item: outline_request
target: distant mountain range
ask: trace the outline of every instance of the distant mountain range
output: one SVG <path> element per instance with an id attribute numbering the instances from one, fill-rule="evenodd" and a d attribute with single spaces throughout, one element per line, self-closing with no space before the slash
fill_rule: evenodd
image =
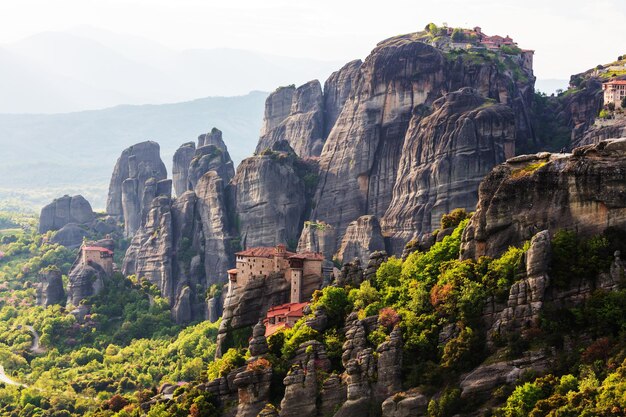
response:
<path id="1" fill-rule="evenodd" d="M 237 49 L 197 49 L 181 51 L 170 49 L 158 43 L 139 37 L 118 34 L 90 27 L 82 27 L 71 31 L 59 32 L 43 32 L 11 44 L 0 45 L 0 113 L 58 113 L 97 109 L 123 104 L 158 104 L 191 100 L 199 97 L 244 95 L 252 91 L 270 91 L 281 85 L 301 84 L 312 79 L 325 79 L 342 65 L 338 62 L 275 56 Z"/>
<path id="2" fill-rule="evenodd" d="M 253 153 L 258 139 L 263 115 L 266 92 L 253 92 L 244 96 L 230 97 L 213 97 L 173 104 L 133 106 L 127 105 L 100 110 L 48 115 L 22 115 L 0 114 L 0 209 L 11 205 L 36 209 L 53 198 L 68 193 L 81 193 L 97 208 L 104 208 L 108 184 L 114 164 L 123 149 L 135 143 L 147 140 L 157 141 L 161 146 L 161 156 L 171 174 L 172 154 L 182 143 L 196 140 L 198 135 L 207 132 L 214 126 L 222 130 L 230 154 L 236 164 Z"/>

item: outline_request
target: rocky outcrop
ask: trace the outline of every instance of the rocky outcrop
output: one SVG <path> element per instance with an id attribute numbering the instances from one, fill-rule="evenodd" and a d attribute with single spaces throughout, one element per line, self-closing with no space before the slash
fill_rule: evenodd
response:
<path id="1" fill-rule="evenodd" d="M 544 351 L 530 351 L 524 353 L 521 358 L 504 362 L 499 362 L 492 364 L 484 364 L 479 366 L 467 374 L 461 376 L 460 385 L 462 399 L 483 400 L 488 399 L 493 390 L 506 384 L 511 385 L 515 384 L 525 373 L 531 371 L 535 374 L 542 374 L 547 370 L 550 364 L 550 358 Z"/>
<path id="2" fill-rule="evenodd" d="M 80 262 L 69 273 L 67 289 L 67 303 L 75 306 L 79 306 L 81 301 L 89 297 L 97 295 L 103 289 L 106 276 L 106 272 L 97 263 L 87 264 Z"/>
<path id="3" fill-rule="evenodd" d="M 66 195 L 56 199 L 51 203 L 42 208 L 40 215 L 38 233 L 45 233 L 49 231 L 58 230 L 71 223 L 78 224 L 84 224 L 92 222 L 96 217 L 88 201 L 80 195 L 71 196 Z"/>
<path id="4" fill-rule="evenodd" d="M 254 327 L 252 333 L 252 337 L 250 340 L 248 348 L 251 358 L 255 358 L 259 356 L 265 355 L 269 350 L 266 338 L 265 337 L 265 327 L 261 320 Z"/>
<path id="5" fill-rule="evenodd" d="M 55 243 L 70 248 L 78 248 L 82 243 L 85 238 L 89 236 L 89 232 L 88 228 L 84 225 L 80 225 L 73 223 L 69 223 L 64 226 L 54 234 L 50 241 L 51 243 Z"/>
<path id="6" fill-rule="evenodd" d="M 176 196 L 181 196 L 182 194 L 190 189 L 188 180 L 189 166 L 195 154 L 196 150 L 194 142 L 187 142 L 178 148 L 173 157 L 172 176 L 173 186 Z"/>
<path id="7" fill-rule="evenodd" d="M 338 251 L 336 257 L 340 262 L 344 263 L 358 258 L 362 264 L 366 264 L 371 254 L 376 251 L 385 251 L 385 243 L 382 234 L 380 224 L 376 216 L 369 215 L 362 216 L 349 224 Z"/>
<path id="8" fill-rule="evenodd" d="M 219 141 L 222 147 L 215 146 L 216 141 L 211 141 L 212 143 L 197 148 L 194 156 L 189 165 L 188 172 L 188 183 L 190 191 L 195 189 L 199 180 L 206 173 L 210 171 L 214 171 L 227 183 L 231 180 L 234 175 L 234 165 L 227 150 L 221 138 L 221 133 L 218 129 L 219 135 Z"/>
<path id="9" fill-rule="evenodd" d="M 210 171 L 201 178 L 196 187 L 197 201 L 197 209 L 202 229 L 202 245 L 204 249 L 204 271 L 208 287 L 214 283 L 226 283 L 226 272 L 234 263 L 234 244 L 230 234 L 229 209 L 227 205 L 227 198 L 224 181 L 216 171 Z"/>
<path id="10" fill-rule="evenodd" d="M 532 99 L 533 76 L 530 72 L 518 82 L 500 65 L 499 58 L 487 58 L 478 63 L 458 57 L 450 56 L 438 49 L 420 42 L 418 34 L 410 34 L 389 39 L 380 43 L 362 65 L 353 83 L 351 92 L 338 119 L 327 138 L 320 160 L 320 179 L 316 197 L 316 205 L 311 218 L 327 222 L 335 228 L 339 239 L 343 236 L 350 222 L 363 215 L 370 214 L 382 218 L 390 206 L 406 137 L 416 138 L 421 120 L 431 112 L 430 106 L 446 92 L 454 92 L 463 87 L 472 87 L 483 97 L 515 109 L 504 118 L 509 127 L 511 114 L 515 119 L 515 144 L 535 143 L 528 115 L 528 107 Z M 435 190 L 447 184 L 424 184 L 423 188 L 433 195 Z M 499 115 L 493 126 L 493 133 L 497 135 L 499 130 L 495 124 L 504 120 Z M 491 128 L 485 122 L 482 133 L 489 134 Z M 442 173 L 436 175 L 442 181 L 450 180 Z M 449 143 L 453 151 L 457 143 Z M 433 151 L 440 144 L 433 143 Z M 484 114 L 491 114 L 488 108 Z M 438 119 L 434 116 L 431 123 Z"/>
<path id="11" fill-rule="evenodd" d="M 433 104 L 433 113 L 410 127 L 406 136 L 398 170 L 398 179 L 395 185 L 391 204 L 383 220 L 385 233 L 392 235 L 393 253 L 399 253 L 407 242 L 438 227 L 441 216 L 456 208 L 462 208 L 470 211 L 474 209 L 478 200 L 478 188 L 481 180 L 496 165 L 513 156 L 515 147 L 515 117 L 510 107 L 488 101 L 475 90 L 466 88 L 447 94 Z"/>
<path id="12" fill-rule="evenodd" d="M 327 261 L 333 258 L 336 251 L 336 235 L 333 227 L 323 222 L 305 221 L 298 243 L 297 252 L 309 252 L 322 253 Z"/>
<path id="13" fill-rule="evenodd" d="M 605 140 L 622 138 L 626 137 L 626 119 L 619 120 L 611 120 L 600 126 L 594 126 L 587 130 L 583 135 L 573 139 L 572 146 L 574 147 L 578 147 L 586 145 L 595 145 Z"/>
<path id="14" fill-rule="evenodd" d="M 63 286 L 62 273 L 57 267 L 49 267 L 39 272 L 39 282 L 36 287 L 37 293 L 37 304 L 43 307 L 46 307 L 57 304 L 64 304 L 65 298 L 65 292 Z"/>
<path id="15" fill-rule="evenodd" d="M 261 318 L 265 317 L 268 309 L 273 306 L 289 302 L 289 284 L 281 273 L 273 273 L 265 277 L 254 277 L 243 287 L 232 286 L 225 299 L 224 311 L 217 338 L 217 350 L 216 354 L 219 358 L 233 344 L 232 337 L 235 330 L 250 328 L 258 323 Z"/>
<path id="16" fill-rule="evenodd" d="M 403 342 L 401 328 L 397 326 L 390 332 L 389 340 L 382 343 L 376 350 L 378 354 L 377 369 L 377 379 L 375 387 L 375 396 L 381 402 L 389 396 L 402 390 L 402 356 Z"/>
<path id="17" fill-rule="evenodd" d="M 354 84 L 362 64 L 362 60 L 355 60 L 346 64 L 339 70 L 335 72 L 328 78 L 324 84 L 324 108 L 325 112 L 324 129 L 324 137 L 328 137 L 331 130 L 335 124 L 343 108 L 351 93 Z"/>
<path id="18" fill-rule="evenodd" d="M 237 373 L 233 382 L 238 391 L 238 401 L 236 417 L 256 417 L 263 409 L 269 400 L 270 385 L 272 378 L 272 368 L 264 369 L 247 370 Z"/>
<path id="19" fill-rule="evenodd" d="M 426 416 L 429 400 L 429 398 L 416 389 L 414 389 L 407 392 L 398 393 L 386 399 L 382 405 L 382 417 L 415 417 Z"/>
<path id="20" fill-rule="evenodd" d="M 317 375 L 313 358 L 306 366 L 306 370 L 299 367 L 294 368 L 284 379 L 283 382 L 285 386 L 285 394 L 281 402 L 280 417 L 289 417 L 312 416 L 316 415 L 317 381 Z"/>
<path id="21" fill-rule="evenodd" d="M 205 146 L 214 146 L 219 149 L 223 151 L 228 151 L 225 143 L 223 140 L 223 136 L 222 131 L 215 127 L 213 127 L 209 133 L 203 134 L 198 137 L 198 148 Z"/>
<path id="22" fill-rule="evenodd" d="M 204 300 L 204 292 L 208 285 L 203 265 L 204 257 L 202 235 L 203 231 L 200 217 L 198 213 L 198 199 L 193 192 L 187 192 L 174 201 L 166 194 L 153 199 L 144 224 L 135 235 L 125 255 L 122 272 L 126 275 L 134 274 L 139 278 L 144 278 L 156 285 L 162 296 L 170 301 L 173 317 L 179 323 L 185 323 L 195 319 L 204 319 L 206 315 L 206 304 Z"/>
<path id="23" fill-rule="evenodd" d="M 144 215 L 151 200 L 152 192 L 149 188 L 146 193 L 146 182 L 152 178 L 151 187 L 157 181 L 164 180 L 167 176 L 166 168 L 160 157 L 160 147 L 156 142 L 146 141 L 132 146 L 124 150 L 118 159 L 113 172 L 110 183 L 106 210 L 109 215 L 125 221 L 125 234 L 131 238 L 142 223 L 142 215 Z"/>
<path id="24" fill-rule="evenodd" d="M 464 233 L 461 251 L 463 258 L 477 258 L 484 255 L 495 257 L 502 253 L 510 246 L 518 246 L 541 230 L 548 230 L 552 233 L 559 229 L 573 229 L 583 236 L 600 234 L 608 227 L 626 227 L 626 196 L 622 190 L 626 179 L 626 139 L 606 141 L 575 149 L 572 154 L 557 154 L 543 153 L 513 158 L 495 168 L 482 182 L 479 189 L 479 203 L 476 211 Z"/>
<path id="25" fill-rule="evenodd" d="M 238 167 L 237 172 L 229 187 L 231 206 L 236 208 L 235 219 L 242 247 L 269 246 L 285 243 L 291 246 L 296 246 L 307 207 L 305 184 L 299 173 L 300 162 L 284 141 L 274 144 L 274 150 L 244 160 Z"/>
<path id="26" fill-rule="evenodd" d="M 265 112 L 265 117 L 256 151 L 257 155 L 270 148 L 277 142 L 285 139 L 299 157 L 306 158 L 320 155 L 325 138 L 324 131 L 324 101 L 321 86 L 318 80 L 313 80 L 297 88 L 292 86 L 279 88 L 266 99 Z"/>

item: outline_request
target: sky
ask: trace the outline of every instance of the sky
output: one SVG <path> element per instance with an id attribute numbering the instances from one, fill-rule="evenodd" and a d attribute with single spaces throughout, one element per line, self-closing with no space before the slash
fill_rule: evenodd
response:
<path id="1" fill-rule="evenodd" d="M 84 25 L 147 38 L 176 49 L 211 48 L 221 47 L 243 49 L 284 56 L 346 61 L 357 58 L 365 58 L 377 42 L 391 36 L 420 30 L 429 22 L 467 27 L 481 26 L 487 34 L 510 35 L 521 47 L 535 50 L 535 74 L 540 78 L 567 79 L 572 74 L 612 60 L 626 51 L 622 26 L 626 19 L 626 0 L 426 0 L 345 1 L 341 0 L 70 0 L 0 0 L 0 44 L 13 42 L 43 31 L 61 31 Z"/>

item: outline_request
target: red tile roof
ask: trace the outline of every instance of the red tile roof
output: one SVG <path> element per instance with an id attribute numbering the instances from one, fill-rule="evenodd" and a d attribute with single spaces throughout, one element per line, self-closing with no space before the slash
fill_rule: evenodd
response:
<path id="1" fill-rule="evenodd" d="M 603 84 L 607 85 L 626 85 L 626 80 L 613 80 L 615 81 L 610 81 Z"/>
<path id="2" fill-rule="evenodd" d="M 276 247 L 253 247 L 246 250 L 238 252 L 235 255 L 239 256 L 256 257 L 273 258 L 276 253 Z M 293 252 L 286 251 L 285 254 L 287 256 L 295 255 Z"/>
<path id="3" fill-rule="evenodd" d="M 238 272 L 238 270 L 236 269 L 230 269 L 226 272 L 229 274 L 237 274 Z"/>
<path id="4" fill-rule="evenodd" d="M 97 246 L 85 246 L 84 245 L 83 250 L 92 251 L 105 252 L 103 253 L 111 254 L 112 256 L 113 252 L 112 251 L 106 248 Z"/>
<path id="5" fill-rule="evenodd" d="M 266 317 L 286 316 L 295 317 L 301 317 L 304 315 L 303 310 L 309 303 L 305 302 L 303 303 L 289 303 L 276 306 L 270 308 L 267 313 Z"/>

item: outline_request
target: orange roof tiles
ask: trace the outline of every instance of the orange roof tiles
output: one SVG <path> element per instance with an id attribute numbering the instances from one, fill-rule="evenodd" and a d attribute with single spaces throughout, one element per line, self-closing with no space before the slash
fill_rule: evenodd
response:
<path id="1" fill-rule="evenodd" d="M 317 260 L 324 260 L 324 256 L 320 253 L 310 252 L 304 252 L 302 253 L 297 253 L 290 256 L 289 255 L 289 259 L 298 259 Z"/>
<path id="2" fill-rule="evenodd" d="M 273 258 L 276 254 L 276 247 L 253 247 L 246 250 L 238 252 L 234 255 L 241 256 L 254 257 L 258 257 Z M 295 254 L 293 252 L 286 251 L 284 256 L 290 256 Z"/>
<path id="3" fill-rule="evenodd" d="M 302 303 L 289 303 L 276 306 L 270 308 L 267 313 L 266 317 L 287 316 L 293 317 L 296 316 L 300 316 L 300 317 L 304 315 L 303 310 L 309 303 L 306 302 Z"/>
<path id="4" fill-rule="evenodd" d="M 82 250 L 93 251 L 103 252 L 108 254 L 112 254 L 114 253 L 110 250 L 106 248 L 97 246 L 84 246 Z"/>
<path id="5" fill-rule="evenodd" d="M 613 80 L 615 81 L 610 81 L 603 84 L 607 85 L 626 85 L 626 80 Z"/>

